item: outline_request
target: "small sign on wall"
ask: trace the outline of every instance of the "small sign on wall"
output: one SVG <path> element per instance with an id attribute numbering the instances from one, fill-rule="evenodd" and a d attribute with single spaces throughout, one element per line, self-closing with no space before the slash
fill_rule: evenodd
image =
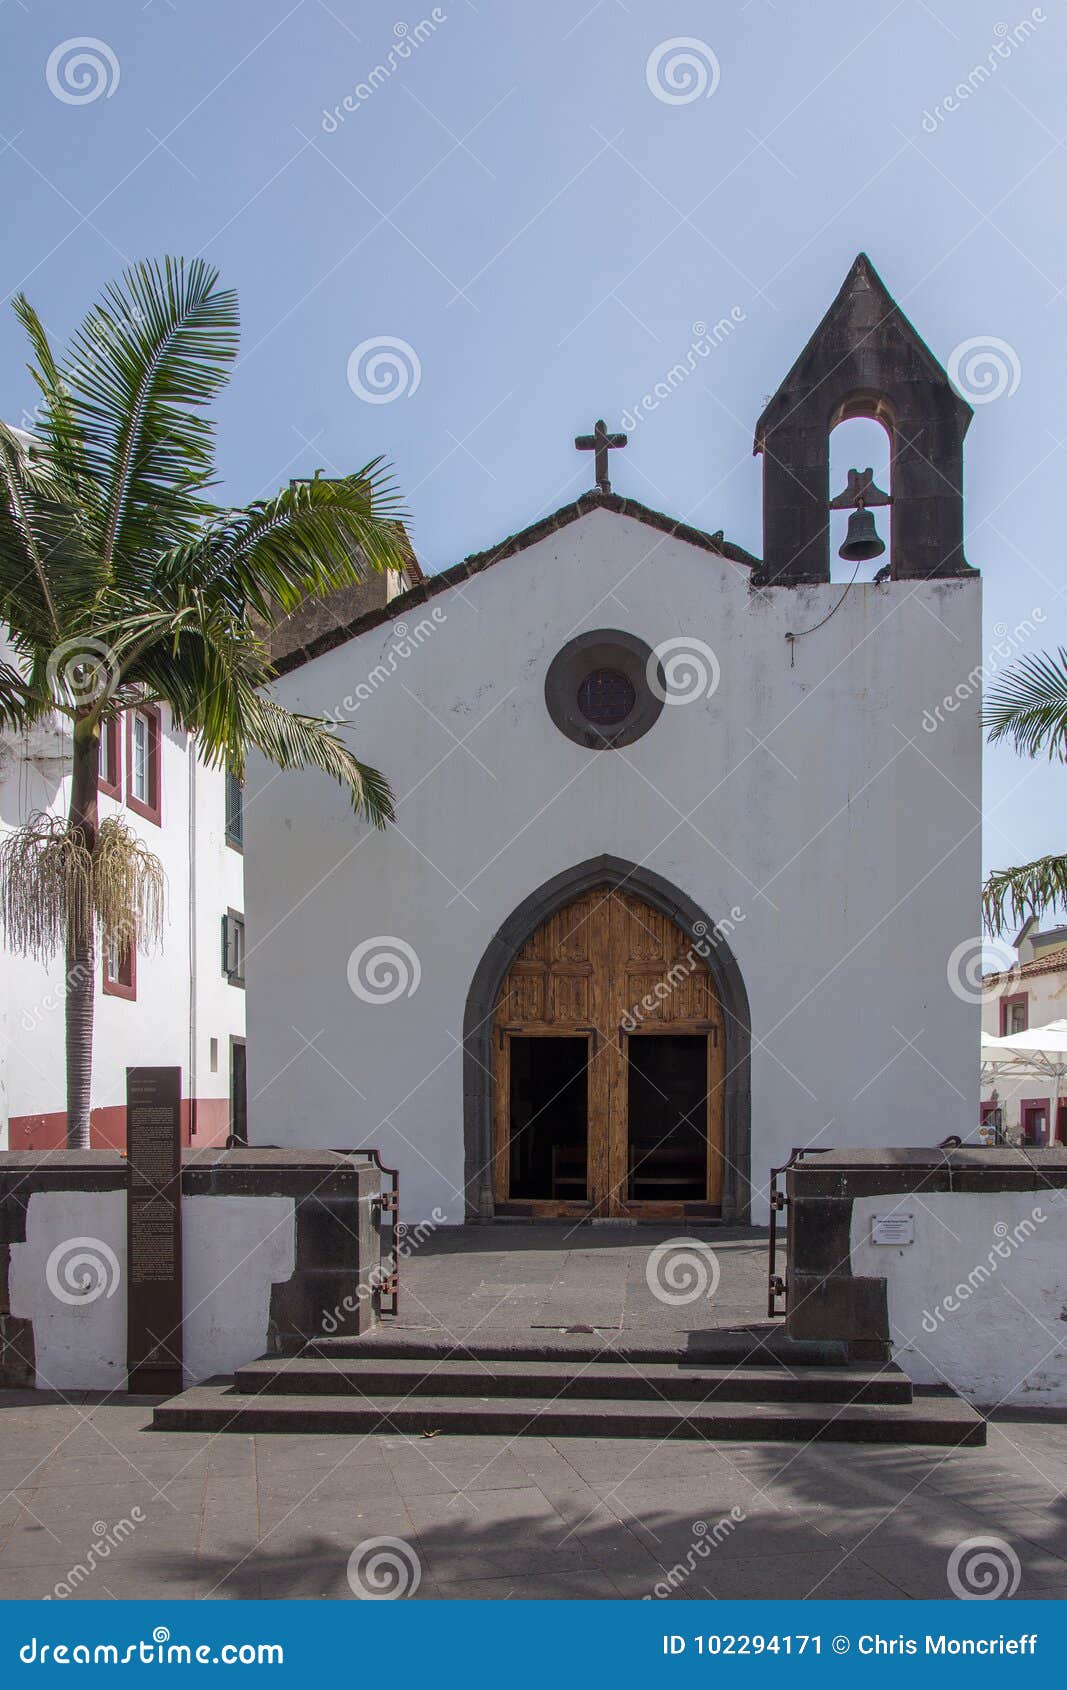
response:
<path id="1" fill-rule="evenodd" d="M 872 1217 L 871 1243 L 877 1245 L 903 1246 L 912 1244 L 915 1238 L 914 1215 L 894 1212 L 885 1215 Z"/>

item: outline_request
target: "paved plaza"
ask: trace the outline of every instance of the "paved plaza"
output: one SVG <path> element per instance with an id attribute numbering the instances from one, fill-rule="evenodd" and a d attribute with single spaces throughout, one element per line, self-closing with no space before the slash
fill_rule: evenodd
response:
<path id="1" fill-rule="evenodd" d="M 377 1538 L 399 1539 L 419 1578 L 414 1598 L 936 1598 L 949 1596 L 948 1567 L 954 1550 L 975 1537 L 999 1539 L 1018 1565 L 1017 1597 L 1067 1597 L 1067 1425 L 998 1416 L 983 1450 L 895 1446 L 541 1437 L 218 1435 L 150 1431 L 153 1399 L 4 1391 L 0 1396 L 0 1598 L 352 1599 L 351 1552 Z M 643 1264 L 658 1235 L 647 1229 L 565 1229 L 492 1227 L 441 1236 L 404 1264 L 403 1329 L 529 1342 L 530 1330 L 575 1323 L 621 1327 L 629 1341 L 677 1341 L 698 1324 L 690 1306 L 666 1309 L 647 1294 Z M 758 1326 L 767 1266 L 762 1234 L 709 1233 L 723 1268 L 713 1317 L 725 1325 Z"/>

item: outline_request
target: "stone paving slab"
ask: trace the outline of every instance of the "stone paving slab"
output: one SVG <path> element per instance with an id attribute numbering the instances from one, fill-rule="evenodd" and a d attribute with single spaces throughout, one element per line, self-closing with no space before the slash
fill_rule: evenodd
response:
<path id="1" fill-rule="evenodd" d="M 642 1339 L 655 1335 L 676 1340 L 690 1332 L 741 1325 L 765 1319 L 767 1271 L 767 1232 L 757 1228 L 690 1226 L 683 1222 L 662 1225 L 598 1226 L 587 1222 L 497 1223 L 439 1230 L 421 1243 L 402 1264 L 400 1315 L 396 1331 L 427 1333 L 433 1331 L 491 1339 L 501 1335 L 536 1336 L 539 1330 L 577 1323 L 600 1325 Z M 649 1258 L 656 1245 L 684 1239 L 701 1251 L 713 1251 L 717 1267 L 713 1294 L 685 1302 L 664 1303 L 648 1283 Z"/>
<path id="2" fill-rule="evenodd" d="M 146 1520 L 71 1590 L 73 1598 L 351 1599 L 347 1561 L 356 1545 L 384 1535 L 407 1543 L 421 1566 L 420 1600 L 668 1596 L 673 1599 L 809 1597 L 944 1597 L 950 1550 L 971 1536 L 998 1536 L 1019 1561 L 1018 1596 L 1061 1600 L 1067 1593 L 1067 1427 L 1054 1423 L 995 1421 L 987 1451 L 741 1443 L 725 1446 L 640 1440 L 466 1437 L 216 1438 L 152 1433 L 149 1406 L 86 1402 L 79 1424 L 62 1404 L 40 1403 L 23 1466 L 23 1439 L 7 1430 L 6 1396 L 0 1393 L 9 1489 L 0 1493 L 0 1599 L 45 1596 L 85 1560 L 97 1530 L 141 1509 Z M 109 1448 L 107 1481 L 69 1483 Z M 714 1526 L 735 1508 L 745 1516 L 717 1534 Z"/>

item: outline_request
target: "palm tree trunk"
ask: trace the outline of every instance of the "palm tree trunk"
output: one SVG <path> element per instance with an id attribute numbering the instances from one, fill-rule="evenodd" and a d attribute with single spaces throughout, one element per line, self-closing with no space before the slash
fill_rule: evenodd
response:
<path id="1" fill-rule="evenodd" d="M 93 1030 L 95 1002 L 95 949 L 91 910 L 85 919 L 68 924 L 65 955 L 66 979 L 65 1017 L 66 1031 L 67 1149 L 90 1149 L 90 1120 Z M 90 852 L 95 848 L 98 826 L 98 743 L 96 733 L 79 733 L 80 724 L 75 723 L 72 789 L 68 817 L 69 831 L 78 833 Z"/>

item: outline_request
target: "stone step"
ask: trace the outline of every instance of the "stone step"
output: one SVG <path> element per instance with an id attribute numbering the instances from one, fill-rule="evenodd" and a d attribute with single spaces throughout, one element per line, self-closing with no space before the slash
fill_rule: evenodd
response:
<path id="1" fill-rule="evenodd" d="M 711 1367 L 787 1365 L 793 1367 L 839 1367 L 848 1363 L 846 1344 L 831 1340 L 791 1341 L 779 1325 L 766 1324 L 753 1327 L 670 1334 L 658 1339 L 613 1331 L 587 1332 L 554 1328 L 519 1338 L 492 1336 L 457 1337 L 445 1330 L 412 1329 L 409 1335 L 394 1327 L 383 1333 L 381 1329 L 361 1337 L 318 1338 L 309 1342 L 300 1354 L 341 1362 L 366 1358 L 380 1361 L 456 1359 L 487 1362 L 568 1360 L 582 1362 L 608 1360 L 640 1365 L 679 1362 Z M 880 1354 L 872 1359 L 875 1368 L 889 1358 Z"/>
<path id="2" fill-rule="evenodd" d="M 239 1394 L 224 1384 L 196 1386 L 154 1409 L 153 1427 L 170 1431 L 368 1435 L 462 1434 L 661 1438 L 761 1441 L 836 1441 L 957 1446 L 985 1444 L 986 1422 L 964 1402 L 952 1396 L 919 1396 L 912 1403 L 839 1405 L 816 1402 L 691 1404 L 684 1408 L 660 1400 L 637 1403 L 613 1399 L 563 1400 L 545 1398 L 476 1400 L 459 1397 L 382 1397 L 351 1402 L 329 1395 Z"/>
<path id="3" fill-rule="evenodd" d="M 784 1401 L 864 1403 L 906 1403 L 912 1400 L 912 1384 L 899 1369 L 824 1368 L 775 1366 L 711 1367 L 676 1361 L 635 1366 L 610 1357 L 577 1364 L 576 1359 L 479 1361 L 452 1358 L 342 1359 L 300 1356 L 280 1359 L 264 1358 L 240 1368 L 234 1377 L 234 1389 L 243 1394 L 391 1397 L 428 1394 L 435 1397 L 604 1399 L 617 1400 L 659 1399 L 676 1402 L 733 1401 Z"/>

